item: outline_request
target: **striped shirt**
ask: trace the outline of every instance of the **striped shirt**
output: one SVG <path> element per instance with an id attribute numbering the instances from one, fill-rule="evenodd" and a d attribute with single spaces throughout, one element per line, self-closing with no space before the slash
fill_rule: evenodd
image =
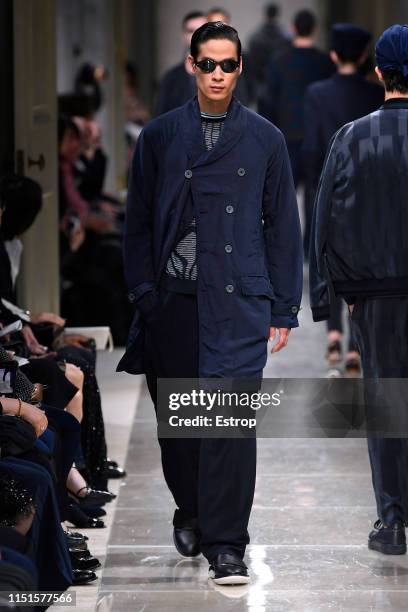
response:
<path id="1" fill-rule="evenodd" d="M 194 217 L 179 239 L 170 256 L 167 262 L 166 273 L 181 280 L 197 280 L 196 234 L 196 221 Z M 201 112 L 202 129 L 206 150 L 211 150 L 216 144 L 221 134 L 226 117 L 226 113 L 219 115 L 210 114 Z"/>

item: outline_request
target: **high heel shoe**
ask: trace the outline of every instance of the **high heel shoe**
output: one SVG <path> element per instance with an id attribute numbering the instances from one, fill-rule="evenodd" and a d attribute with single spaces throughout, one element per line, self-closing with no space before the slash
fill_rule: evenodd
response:
<path id="1" fill-rule="evenodd" d="M 105 526 L 104 522 L 100 519 L 96 518 L 92 518 L 88 516 L 81 510 L 77 504 L 70 504 L 67 509 L 66 514 L 67 520 L 71 523 L 76 527 L 81 528 L 104 528 Z"/>
<path id="2" fill-rule="evenodd" d="M 94 490 L 87 486 L 81 488 L 74 493 L 68 489 L 68 495 L 74 499 L 79 503 L 83 505 L 93 505 L 100 506 L 110 502 L 117 497 L 116 495 L 108 491 L 102 491 Z M 87 495 L 80 496 L 79 493 L 84 490 L 88 491 Z"/>

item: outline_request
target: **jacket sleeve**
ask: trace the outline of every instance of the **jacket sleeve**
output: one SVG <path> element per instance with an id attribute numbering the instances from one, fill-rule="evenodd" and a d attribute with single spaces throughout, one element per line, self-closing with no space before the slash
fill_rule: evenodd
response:
<path id="1" fill-rule="evenodd" d="M 124 262 L 125 274 L 129 290 L 128 299 L 132 302 L 136 302 L 147 292 L 156 287 L 153 259 L 153 204 L 157 173 L 156 158 L 149 137 L 144 129 L 138 140 L 132 162 L 129 181 L 126 209 L 124 239 Z"/>
<path id="2" fill-rule="evenodd" d="M 335 134 L 330 142 L 317 190 L 313 213 L 310 242 L 309 265 L 310 302 L 312 310 L 313 320 L 316 322 L 328 319 L 330 315 L 330 306 L 333 296 L 326 260 L 326 245 L 332 200 L 332 194 L 336 179 L 337 154 L 336 149 L 336 140 L 337 134 Z"/>
<path id="3" fill-rule="evenodd" d="M 271 321 L 271 327 L 283 327 L 290 328 L 298 326 L 297 314 L 300 308 L 303 280 L 303 259 L 300 223 L 295 190 L 286 144 L 282 134 L 278 132 L 280 141 L 274 155 L 270 158 L 267 170 L 264 190 L 263 201 L 264 241 L 270 279 L 274 289 L 275 299 L 272 304 Z"/>

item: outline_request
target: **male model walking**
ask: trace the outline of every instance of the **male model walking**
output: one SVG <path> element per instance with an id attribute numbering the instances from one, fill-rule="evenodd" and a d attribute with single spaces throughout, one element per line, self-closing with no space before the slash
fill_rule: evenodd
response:
<path id="1" fill-rule="evenodd" d="M 303 144 L 304 152 L 305 188 L 305 208 L 306 212 L 304 242 L 306 254 L 310 249 L 310 232 L 314 200 L 328 145 L 334 134 L 344 125 L 377 110 L 384 101 L 384 89 L 378 84 L 367 80 L 360 70 L 368 58 L 368 46 L 372 37 L 369 32 L 355 25 L 338 23 L 332 26 L 331 32 L 330 55 L 337 69 L 336 74 L 329 78 L 310 85 L 305 96 L 305 135 Z M 330 317 L 327 323 L 328 334 L 326 354 L 326 358 L 331 368 L 330 375 L 339 375 L 338 366 L 343 357 L 343 301 L 338 297 L 331 307 Z M 353 334 L 351 332 L 345 357 L 344 370 L 346 376 L 353 377 L 360 375 L 360 360 Z"/>
<path id="2" fill-rule="evenodd" d="M 313 13 L 306 9 L 296 12 L 291 26 L 294 32 L 294 38 L 290 45 L 270 61 L 267 70 L 267 78 L 264 98 L 260 102 L 258 110 L 261 114 L 272 121 L 284 134 L 291 163 L 292 171 L 296 188 L 303 181 L 304 177 L 303 171 L 302 146 L 305 128 L 304 119 L 304 97 L 306 89 L 311 83 L 330 77 L 335 69 L 334 65 L 327 54 L 319 50 L 315 45 L 315 40 L 318 30 L 317 19 Z"/>
<path id="3" fill-rule="evenodd" d="M 383 33 L 376 45 L 377 75 L 385 87 L 385 101 L 379 110 L 344 126 L 338 131 L 330 143 L 318 189 L 312 226 L 312 241 L 310 257 L 311 301 L 314 321 L 328 319 L 334 296 L 342 296 L 350 306 L 352 325 L 360 351 L 364 376 L 371 379 L 408 377 L 408 240 L 407 236 L 408 220 L 407 194 L 408 190 L 408 26 L 394 25 Z M 408 463 L 407 438 L 370 438 L 368 443 L 373 482 L 379 518 L 369 536 L 368 547 L 386 554 L 401 554 L 406 552 L 405 523 L 408 517 L 406 506 Z"/>
<path id="4" fill-rule="evenodd" d="M 156 378 L 238 377 L 261 378 L 267 355 L 267 340 L 278 338 L 271 351 L 276 352 L 286 345 L 291 327 L 296 327 L 302 287 L 302 264 L 300 226 L 291 170 L 283 136 L 273 125 L 241 105 L 232 94 L 242 67 L 240 40 L 235 29 L 221 22 L 210 22 L 193 32 L 190 60 L 197 81 L 198 95 L 183 106 L 153 120 L 142 132 L 134 157 L 130 178 L 125 235 L 125 267 L 131 298 L 137 307 L 129 338 L 128 351 L 117 368 L 135 373 L 145 372 L 150 393 L 156 405 Z M 247 527 L 254 494 L 256 463 L 256 439 L 164 439 L 160 441 L 164 474 L 177 506 L 173 521 L 175 546 L 182 555 L 195 556 L 201 551 L 210 562 L 210 575 L 219 584 L 246 583 L 249 579 L 243 556 L 249 540 Z"/>

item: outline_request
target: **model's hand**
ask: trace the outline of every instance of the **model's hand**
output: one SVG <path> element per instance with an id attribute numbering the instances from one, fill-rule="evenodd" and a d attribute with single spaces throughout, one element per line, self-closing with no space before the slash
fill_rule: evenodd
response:
<path id="1" fill-rule="evenodd" d="M 291 329 L 289 328 L 281 328 L 271 327 L 270 330 L 269 340 L 274 341 L 276 337 L 276 333 L 278 330 L 278 335 L 277 342 L 272 346 L 271 353 L 275 353 L 279 351 L 287 345 L 288 339 Z"/>

